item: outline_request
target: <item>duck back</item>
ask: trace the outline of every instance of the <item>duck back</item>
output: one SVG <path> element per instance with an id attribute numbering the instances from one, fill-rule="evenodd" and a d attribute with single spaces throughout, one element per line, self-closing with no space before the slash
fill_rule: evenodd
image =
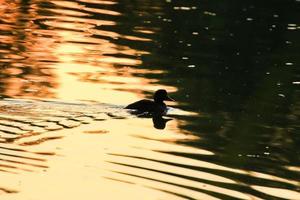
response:
<path id="1" fill-rule="evenodd" d="M 157 103 L 153 101 L 144 99 L 145 100 L 141 100 L 128 105 L 128 106 L 124 107 L 127 109 L 131 109 L 138 110 L 140 112 L 146 112 L 157 113 L 161 113 L 165 112 L 166 108 L 166 105 L 163 103 Z"/>

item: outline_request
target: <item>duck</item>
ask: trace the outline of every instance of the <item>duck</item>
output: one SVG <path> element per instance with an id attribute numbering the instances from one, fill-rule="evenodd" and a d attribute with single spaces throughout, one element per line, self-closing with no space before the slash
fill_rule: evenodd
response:
<path id="1" fill-rule="evenodd" d="M 166 113 L 167 111 L 167 105 L 163 102 L 166 101 L 174 101 L 174 99 L 170 98 L 168 95 L 167 91 L 164 89 L 159 89 L 154 93 L 153 100 L 144 99 L 142 100 L 137 101 L 126 106 L 125 109 L 131 109 L 137 111 L 137 113 L 149 113 L 155 115 L 162 115 Z"/>

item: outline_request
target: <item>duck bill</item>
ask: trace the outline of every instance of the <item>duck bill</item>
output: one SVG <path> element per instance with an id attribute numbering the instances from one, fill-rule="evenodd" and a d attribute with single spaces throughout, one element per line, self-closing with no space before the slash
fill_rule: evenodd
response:
<path id="1" fill-rule="evenodd" d="M 175 100 L 171 98 L 168 96 L 167 96 L 165 100 L 168 101 L 175 101 Z"/>

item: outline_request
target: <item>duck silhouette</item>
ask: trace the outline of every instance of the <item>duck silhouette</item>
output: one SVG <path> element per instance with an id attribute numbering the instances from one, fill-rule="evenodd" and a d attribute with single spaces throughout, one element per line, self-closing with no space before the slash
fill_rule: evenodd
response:
<path id="1" fill-rule="evenodd" d="M 153 98 L 154 100 L 143 99 L 128 105 L 128 106 L 125 107 L 125 109 L 130 109 L 134 110 L 138 113 L 149 113 L 155 115 L 162 115 L 166 113 L 167 109 L 167 107 L 164 101 L 174 101 L 173 99 L 169 97 L 167 91 L 163 89 L 158 89 L 154 94 Z"/>
<path id="2" fill-rule="evenodd" d="M 166 127 L 166 123 L 171 120 L 173 119 L 169 118 L 163 118 L 163 116 L 161 115 L 155 115 L 153 116 L 152 117 L 153 127 L 157 129 L 161 129 L 161 130 L 165 128 Z"/>

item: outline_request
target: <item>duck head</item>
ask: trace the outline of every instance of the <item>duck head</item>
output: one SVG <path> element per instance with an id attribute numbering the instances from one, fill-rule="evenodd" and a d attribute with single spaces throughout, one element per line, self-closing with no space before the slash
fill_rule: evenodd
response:
<path id="1" fill-rule="evenodd" d="M 174 101 L 173 99 L 168 96 L 167 91 L 163 89 L 161 89 L 157 90 L 154 94 L 154 101 L 158 103 L 160 102 L 167 101 Z"/>

